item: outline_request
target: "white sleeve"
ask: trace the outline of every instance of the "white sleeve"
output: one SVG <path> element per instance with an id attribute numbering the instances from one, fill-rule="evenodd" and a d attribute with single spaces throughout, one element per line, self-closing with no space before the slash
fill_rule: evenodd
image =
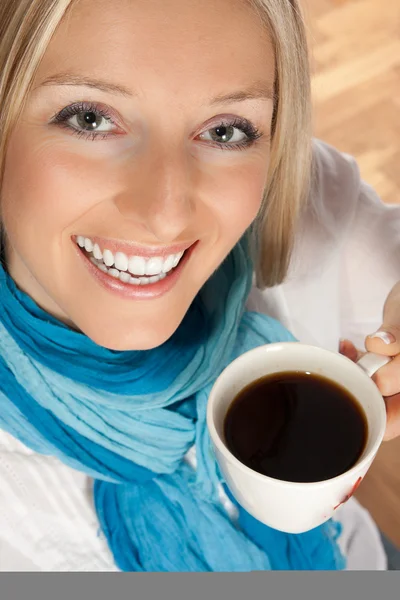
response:
<path id="1" fill-rule="evenodd" d="M 341 336 L 351 339 L 358 347 L 364 348 L 364 337 L 373 332 L 381 325 L 384 302 L 393 285 L 400 279 L 400 205 L 385 205 L 379 198 L 373 189 L 365 183 L 361 182 L 356 209 L 342 250 L 340 275 Z"/>

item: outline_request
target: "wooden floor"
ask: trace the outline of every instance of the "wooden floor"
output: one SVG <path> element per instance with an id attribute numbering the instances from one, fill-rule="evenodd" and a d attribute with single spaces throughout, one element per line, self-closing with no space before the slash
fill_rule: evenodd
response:
<path id="1" fill-rule="evenodd" d="M 363 178 L 372 184 L 386 203 L 400 203 L 400 0 L 303 0 L 309 29 L 314 73 L 313 88 L 315 107 L 315 132 L 316 136 L 355 156 L 359 162 Z M 368 508 L 383 531 L 400 546 L 400 439 L 383 445 L 374 463 L 359 490 L 358 499 Z"/>

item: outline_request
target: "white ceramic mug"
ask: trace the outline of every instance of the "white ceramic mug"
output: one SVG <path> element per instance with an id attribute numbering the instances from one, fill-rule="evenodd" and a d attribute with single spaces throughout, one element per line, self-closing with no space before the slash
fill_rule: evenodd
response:
<path id="1" fill-rule="evenodd" d="M 357 364 L 337 353 L 296 342 L 270 344 L 256 348 L 240 356 L 223 371 L 215 383 L 210 394 L 207 409 L 207 425 L 216 457 L 227 485 L 239 503 L 255 518 L 273 528 L 290 533 L 299 533 L 307 531 L 330 519 L 344 502 L 350 498 L 362 480 L 376 455 L 384 435 L 386 424 L 386 411 L 384 401 L 378 389 L 370 377 L 382 366 L 391 360 L 386 357 L 368 353 Z M 224 421 L 229 406 L 240 391 L 250 383 L 266 375 L 286 371 L 308 371 L 325 377 L 341 385 L 356 398 L 365 413 L 368 424 L 368 437 L 364 451 L 354 466 L 340 475 L 328 480 L 312 483 L 302 483 L 278 480 L 256 472 L 243 464 L 228 450 L 224 437 Z"/>

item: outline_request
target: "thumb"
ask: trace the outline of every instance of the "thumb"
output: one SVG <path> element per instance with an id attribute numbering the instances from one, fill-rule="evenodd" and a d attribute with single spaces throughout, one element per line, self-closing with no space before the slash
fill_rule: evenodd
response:
<path id="1" fill-rule="evenodd" d="M 368 351 L 389 356 L 393 356 L 400 353 L 400 281 L 392 289 L 385 302 L 383 314 L 383 322 L 380 328 L 373 334 L 367 336 L 365 344 Z"/>

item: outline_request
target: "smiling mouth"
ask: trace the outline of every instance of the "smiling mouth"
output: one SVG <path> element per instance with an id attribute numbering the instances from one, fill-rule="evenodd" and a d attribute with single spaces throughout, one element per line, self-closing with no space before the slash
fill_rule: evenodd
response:
<path id="1" fill-rule="evenodd" d="M 134 286 L 144 286 L 156 283 L 169 276 L 176 269 L 187 250 L 177 253 L 164 256 L 157 256 L 147 257 L 136 255 L 129 255 L 121 251 L 113 252 L 107 248 L 101 249 L 99 244 L 94 242 L 89 238 L 81 236 L 77 236 L 75 242 L 81 250 L 94 266 L 104 273 L 124 283 Z"/>

